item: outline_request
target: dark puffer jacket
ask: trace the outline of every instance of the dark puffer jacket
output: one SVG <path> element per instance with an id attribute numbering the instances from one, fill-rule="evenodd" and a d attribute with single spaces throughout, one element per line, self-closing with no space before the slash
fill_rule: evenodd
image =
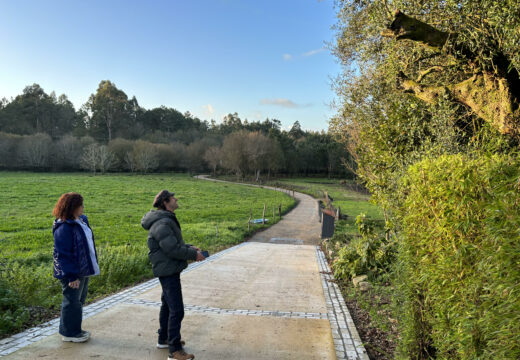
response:
<path id="1" fill-rule="evenodd" d="M 197 255 L 197 251 L 184 243 L 181 232 L 180 226 L 174 213 L 162 210 L 152 210 L 143 216 L 141 223 L 144 229 L 149 231 L 148 239 L 149 257 L 152 264 L 153 275 L 157 277 L 170 276 L 183 271 L 187 266 L 187 260 L 196 260 Z"/>

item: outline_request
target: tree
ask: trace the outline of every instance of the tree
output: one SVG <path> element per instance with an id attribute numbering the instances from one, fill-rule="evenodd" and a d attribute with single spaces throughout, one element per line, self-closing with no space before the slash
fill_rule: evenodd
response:
<path id="1" fill-rule="evenodd" d="M 101 81 L 95 94 L 92 94 L 86 104 L 86 108 L 90 113 L 89 126 L 92 133 L 108 141 L 112 140 L 114 131 L 128 121 L 129 117 L 128 110 L 128 98 L 124 91 L 120 90 L 110 80 Z"/>
<path id="2" fill-rule="evenodd" d="M 203 171 L 205 168 L 205 161 L 204 156 L 208 148 L 212 145 L 214 145 L 214 141 L 208 138 L 204 138 L 193 142 L 186 147 L 185 153 L 185 157 L 184 162 L 185 162 L 185 166 L 191 174 L 192 173 L 198 171 Z"/>
<path id="3" fill-rule="evenodd" d="M 119 169 L 128 169 L 133 172 L 135 169 L 134 163 L 128 163 L 127 159 L 127 155 L 133 151 L 135 143 L 134 141 L 121 138 L 117 138 L 112 140 L 108 143 L 108 147 L 111 152 L 113 152 L 116 158 Z"/>
<path id="4" fill-rule="evenodd" d="M 243 151 L 245 151 L 248 162 L 248 168 L 254 172 L 255 176 L 255 181 L 259 181 L 260 174 L 261 170 L 268 168 L 268 158 L 270 154 L 270 150 L 272 143 L 269 138 L 259 132 L 252 132 L 247 134 L 246 147 Z"/>
<path id="5" fill-rule="evenodd" d="M 81 160 L 81 166 L 85 169 L 91 170 L 95 176 L 97 169 L 103 174 L 114 166 L 116 162 L 116 158 L 114 153 L 109 150 L 108 146 L 94 143 L 87 146 L 84 151 Z"/>
<path id="6" fill-rule="evenodd" d="M 116 158 L 113 152 L 109 150 L 108 146 L 106 145 L 100 145 L 97 150 L 98 162 L 98 167 L 101 173 L 103 174 L 107 171 L 113 168 L 113 167 L 116 163 Z"/>
<path id="7" fill-rule="evenodd" d="M 242 121 L 238 115 L 236 112 L 232 114 L 230 113 L 225 116 L 222 122 L 219 127 L 220 133 L 226 135 L 240 130 L 244 128 L 243 127 Z"/>
<path id="8" fill-rule="evenodd" d="M 63 169 L 76 169 L 80 168 L 80 160 L 83 150 L 81 142 L 76 138 L 71 135 L 65 135 L 59 140 L 55 144 L 55 151 L 56 167 Z"/>
<path id="9" fill-rule="evenodd" d="M 213 176 L 217 175 L 216 174 L 216 170 L 219 165 L 222 165 L 222 155 L 221 148 L 217 146 L 212 146 L 207 149 L 204 155 L 204 159 L 208 165 L 209 165 L 212 170 Z"/>
<path id="10" fill-rule="evenodd" d="M 279 170 L 279 169 L 283 168 L 285 159 L 283 151 L 280 145 L 276 139 L 270 139 L 270 144 L 268 153 L 266 157 L 266 165 L 268 173 L 268 181 L 272 173 Z"/>
<path id="11" fill-rule="evenodd" d="M 153 144 L 151 143 L 140 140 L 138 140 L 135 145 L 132 154 L 135 164 L 135 169 L 144 173 L 148 173 L 149 171 L 154 170 L 159 166 L 158 157 L 158 153 Z"/>
<path id="12" fill-rule="evenodd" d="M 520 78 L 518 70 L 509 55 L 503 52 L 501 48 L 484 49 L 484 54 L 479 54 L 483 49 L 473 49 L 459 33 L 439 30 L 422 21 L 404 14 L 397 10 L 390 25 L 382 32 L 384 36 L 395 38 L 397 41 L 408 40 L 414 41 L 438 53 L 438 57 L 452 58 L 453 64 L 445 63 L 431 66 L 419 72 L 416 80 L 412 80 L 403 72 L 399 72 L 399 85 L 404 91 L 412 93 L 420 99 L 430 103 L 435 102 L 437 98 L 448 95 L 458 102 L 466 106 L 475 114 L 490 123 L 502 133 L 507 134 L 520 134 Z M 457 67 L 457 62 L 462 62 L 460 66 L 464 67 L 466 62 L 473 72 L 458 82 L 440 85 L 422 85 L 422 80 L 428 75 L 444 71 L 449 66 Z M 440 53 L 444 49 L 448 49 L 446 54 Z"/>
<path id="13" fill-rule="evenodd" d="M 81 167 L 85 169 L 90 170 L 95 175 L 98 168 L 98 153 L 97 155 L 98 144 L 89 144 L 84 150 L 83 154 L 81 158 Z"/>
<path id="14" fill-rule="evenodd" d="M 49 96 L 37 83 L 24 88 L 23 93 L 10 102 L 4 101 L 0 110 L 0 130 L 11 133 L 26 135 L 38 133 L 47 133 L 54 139 L 72 131 L 76 114 L 72 104 L 65 95 L 61 95 L 57 98 L 53 91 Z"/>
<path id="15" fill-rule="evenodd" d="M 22 136 L 0 132 L 0 166 L 7 168 L 14 168 L 20 166 L 20 162 L 18 159 L 17 152 L 20 147 L 19 145 L 23 138 Z"/>
<path id="16" fill-rule="evenodd" d="M 342 65 L 342 71 L 335 84 L 339 100 L 338 113 L 330 122 L 330 129 L 350 150 L 357 163 L 352 167 L 369 189 L 373 198 L 383 207 L 387 232 L 402 245 L 404 230 L 401 216 L 394 215 L 408 195 L 402 185 L 404 175 L 418 162 L 444 155 L 463 154 L 471 159 L 518 150 L 518 71 L 520 64 L 520 50 L 518 40 L 520 1 L 482 0 L 443 1 L 431 0 L 343 0 L 338 2 L 338 31 L 334 51 Z M 407 288 L 405 297 L 410 305 L 402 323 L 415 325 L 404 329 L 401 344 L 404 358 L 430 358 L 434 352 L 437 357 L 464 357 L 463 353 L 446 344 L 452 340 L 442 334 L 443 340 L 435 344 L 433 336 L 439 336 L 439 331 L 431 331 L 424 294 L 420 288 Z M 479 335 L 478 318 L 469 341 L 480 347 L 485 346 Z M 448 323 L 446 316 L 442 316 L 437 320 Z M 395 13 L 389 10 L 390 6 L 401 10 Z M 401 286 L 410 278 L 403 276 Z M 437 187 L 436 191 L 443 193 L 445 189 Z M 481 302 L 477 295 L 472 301 Z M 442 234 L 450 239 L 453 234 Z M 434 221 L 440 220 L 436 213 Z"/>
<path id="17" fill-rule="evenodd" d="M 290 135 L 293 139 L 297 139 L 303 136 L 304 133 L 299 122 L 300 121 L 295 121 L 289 132 L 289 137 Z"/>
<path id="18" fill-rule="evenodd" d="M 237 179 L 246 174 L 248 167 L 248 161 L 246 152 L 244 150 L 247 146 L 247 142 L 248 132 L 244 130 L 239 131 L 229 135 L 225 138 L 221 149 L 222 153 L 222 163 L 225 168 L 233 171 L 237 175 Z"/>
<path id="19" fill-rule="evenodd" d="M 39 169 L 43 169 L 49 165 L 50 154 L 52 145 L 52 138 L 47 134 L 40 133 L 28 136 L 23 139 L 20 144 L 19 154 L 22 164 L 30 168 Z"/>

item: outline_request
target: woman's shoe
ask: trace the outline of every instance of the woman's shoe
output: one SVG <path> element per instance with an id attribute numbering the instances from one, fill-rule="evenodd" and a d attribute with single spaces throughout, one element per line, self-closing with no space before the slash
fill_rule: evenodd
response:
<path id="1" fill-rule="evenodd" d="M 86 342 L 90 337 L 90 333 L 86 331 L 82 331 L 81 333 L 75 336 L 71 337 L 64 336 L 62 337 L 62 341 L 67 342 L 79 343 Z"/>

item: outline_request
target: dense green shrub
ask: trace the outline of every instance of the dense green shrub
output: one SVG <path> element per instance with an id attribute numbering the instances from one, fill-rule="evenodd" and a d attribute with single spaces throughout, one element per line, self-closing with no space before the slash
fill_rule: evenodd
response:
<path id="1" fill-rule="evenodd" d="M 370 276 L 376 276 L 387 271 L 395 256 L 395 241 L 387 241 L 384 232 L 378 230 L 376 221 L 368 219 L 362 214 L 356 217 L 356 224 L 358 228 L 359 236 L 349 236 L 340 232 L 332 238 L 332 241 L 340 245 L 333 263 L 334 276 L 338 279 L 347 280 L 357 275 L 366 274 Z"/>
<path id="2" fill-rule="evenodd" d="M 20 296 L 14 290 L 10 289 L 3 276 L 0 276 L 0 336 L 8 333 L 12 331 L 20 329 L 24 322 L 28 320 L 29 316 L 28 311 L 20 307 Z M 4 263 L 0 263 L 1 270 L 3 270 L 5 265 Z"/>
<path id="3" fill-rule="evenodd" d="M 402 354 L 415 359 L 520 359 L 520 199 L 518 195 L 520 174 L 520 161 L 518 157 L 504 155 L 486 156 L 451 155 L 422 161 L 410 168 L 402 183 L 402 189 L 406 195 L 401 204 L 400 217 L 402 228 L 399 257 L 402 268 L 402 289 L 406 297 Z"/>
<path id="4" fill-rule="evenodd" d="M 101 272 L 99 276 L 92 277 L 92 281 L 89 284 L 89 291 L 92 297 L 94 297 L 118 290 L 122 287 L 131 285 L 148 278 L 153 277 L 150 264 L 148 258 L 148 249 L 145 242 L 135 245 L 105 246 L 98 248 L 98 255 Z"/>

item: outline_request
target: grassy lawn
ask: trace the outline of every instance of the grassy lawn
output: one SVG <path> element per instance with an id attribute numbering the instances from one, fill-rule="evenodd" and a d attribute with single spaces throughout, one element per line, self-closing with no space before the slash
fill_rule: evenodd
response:
<path id="1" fill-rule="evenodd" d="M 197 180 L 183 174 L 137 175 L 106 175 L 30 173 L 20 172 L 0 172 L 0 320 L 0 335 L 15 331 L 39 321 L 36 309 L 56 309 L 61 301 L 61 292 L 57 281 L 52 278 L 52 259 L 53 239 L 51 230 L 53 219 L 51 212 L 61 193 L 73 191 L 81 193 L 84 197 L 85 209 L 95 235 L 102 274 L 91 279 L 89 301 L 153 276 L 147 259 L 146 232 L 140 225 L 141 217 L 150 209 L 155 194 L 164 188 L 176 193 L 180 207 L 176 212 L 181 224 L 185 241 L 213 253 L 241 242 L 246 237 L 263 225 L 254 226 L 248 232 L 247 223 L 251 209 L 255 218 L 261 218 L 264 204 L 270 209 L 281 204 L 284 213 L 294 206 L 294 199 L 282 193 L 264 189 Z"/>

